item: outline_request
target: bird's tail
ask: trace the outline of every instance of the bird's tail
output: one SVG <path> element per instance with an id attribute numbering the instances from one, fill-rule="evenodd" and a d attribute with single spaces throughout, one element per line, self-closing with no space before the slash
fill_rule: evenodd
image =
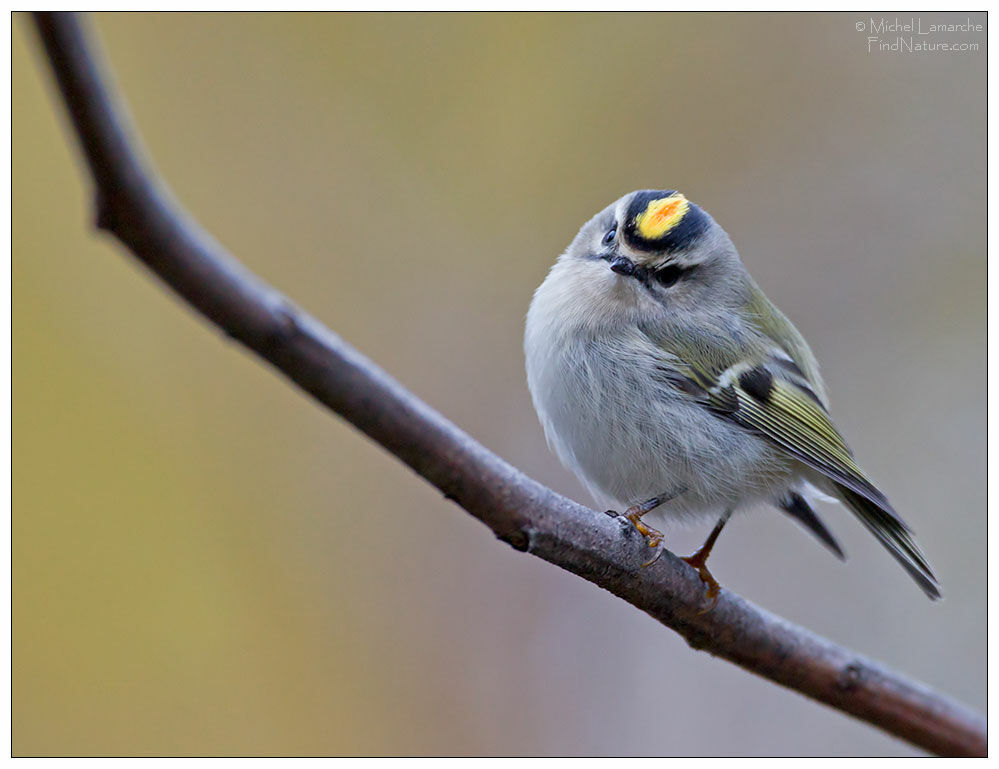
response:
<path id="1" fill-rule="evenodd" d="M 920 550 L 906 525 L 892 512 L 883 508 L 872 501 L 839 484 L 834 484 L 837 496 L 853 511 L 860 520 L 903 567 L 931 599 L 939 599 L 941 595 L 937 581 L 925 557 Z"/>
<path id="2" fill-rule="evenodd" d="M 840 545 L 822 522 L 803 496 L 797 492 L 791 491 L 778 503 L 780 508 L 801 523 L 841 560 L 845 560 L 845 555 Z"/>

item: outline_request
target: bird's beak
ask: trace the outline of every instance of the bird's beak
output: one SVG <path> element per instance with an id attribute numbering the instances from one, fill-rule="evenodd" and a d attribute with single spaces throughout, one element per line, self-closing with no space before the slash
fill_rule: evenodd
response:
<path id="1" fill-rule="evenodd" d="M 633 276 L 636 270 L 636 265 L 630 259 L 619 255 L 612 258 L 610 262 L 610 266 L 611 270 L 618 274 L 626 276 Z"/>

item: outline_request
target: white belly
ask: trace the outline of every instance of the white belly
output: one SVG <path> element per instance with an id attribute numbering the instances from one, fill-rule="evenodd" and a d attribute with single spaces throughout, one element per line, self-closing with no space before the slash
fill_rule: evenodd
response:
<path id="1" fill-rule="evenodd" d="M 676 498 L 656 511 L 667 517 L 719 515 L 726 510 L 761 501 L 774 501 L 791 483 L 796 463 L 760 438 L 695 403 L 690 396 L 657 377 L 655 357 L 630 352 L 641 349 L 617 336 L 575 337 L 570 342 L 533 328 L 529 317 L 527 345 L 528 383 L 547 439 L 564 464 L 578 475 L 599 503 L 620 510 L 656 496 L 679 492 Z"/>

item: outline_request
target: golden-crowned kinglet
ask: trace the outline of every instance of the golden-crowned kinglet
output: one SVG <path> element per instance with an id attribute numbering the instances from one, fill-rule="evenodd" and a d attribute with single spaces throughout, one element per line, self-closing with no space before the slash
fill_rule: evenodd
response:
<path id="1" fill-rule="evenodd" d="M 805 341 L 786 317 L 767 299 L 745 269 L 727 233 L 708 214 L 676 191 L 634 191 L 587 221 L 536 291 L 527 317 L 525 343 L 528 384 L 549 444 L 601 504 L 627 508 L 624 514 L 655 547 L 661 546 L 662 534 L 641 521 L 652 510 L 663 519 L 711 515 L 720 519 L 705 545 L 689 559 L 716 597 L 718 587 L 703 563 L 731 512 L 761 502 L 771 503 L 798 520 L 841 559 L 843 551 L 810 506 L 809 499 L 831 495 L 847 506 L 933 599 L 940 597 L 937 581 L 907 527 L 880 490 L 866 477 L 829 417 L 826 396 L 815 359 Z"/>

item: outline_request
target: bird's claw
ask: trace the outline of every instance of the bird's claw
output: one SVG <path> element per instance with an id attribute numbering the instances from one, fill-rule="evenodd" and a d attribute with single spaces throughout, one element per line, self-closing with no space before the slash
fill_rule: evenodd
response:
<path id="1" fill-rule="evenodd" d="M 702 582 L 706 587 L 706 597 L 711 600 L 709 606 L 699 612 L 701 614 L 706 613 L 714 609 L 719 600 L 720 586 L 717 581 L 706 567 L 706 555 L 699 551 L 691 555 L 681 559 L 696 569 Z"/>
<path id="2" fill-rule="evenodd" d="M 655 545 L 647 541 L 650 547 L 655 547 L 655 552 L 653 556 L 642 564 L 642 568 L 646 568 L 654 564 L 660 558 L 666 548 L 660 539 Z"/>
<path id="3" fill-rule="evenodd" d="M 661 532 L 648 526 L 641 521 L 641 517 L 648 511 L 636 506 L 621 514 L 611 510 L 604 511 L 608 515 L 618 518 L 623 524 L 638 531 L 646 540 L 647 546 L 655 550 L 653 557 L 642 564 L 643 569 L 655 563 L 661 556 L 665 548 L 663 544 L 664 536 Z"/>
<path id="4" fill-rule="evenodd" d="M 656 548 L 663 542 L 664 536 L 661 532 L 646 525 L 640 519 L 640 514 L 633 513 L 622 516 L 632 523 L 637 530 L 645 537 L 649 547 Z"/>

